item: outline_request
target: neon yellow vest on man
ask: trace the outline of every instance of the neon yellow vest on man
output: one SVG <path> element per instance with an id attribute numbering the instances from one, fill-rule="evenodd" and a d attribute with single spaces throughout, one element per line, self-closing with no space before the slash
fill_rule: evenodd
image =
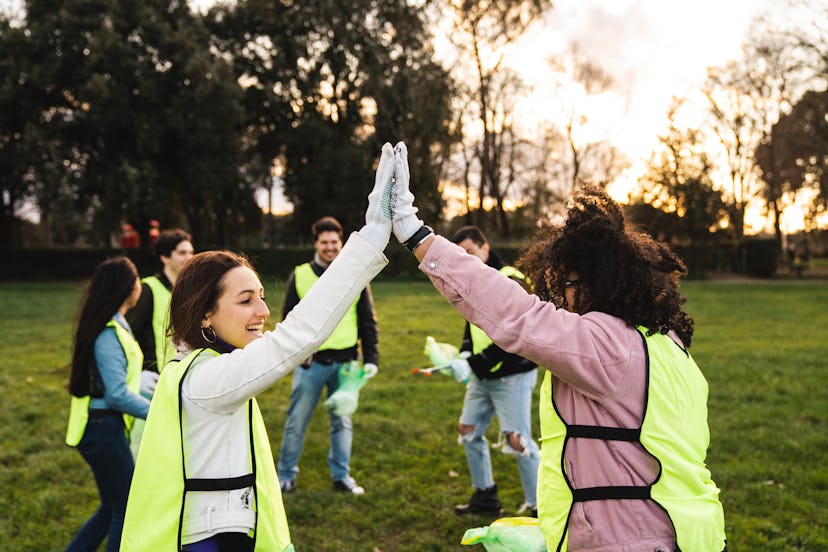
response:
<path id="1" fill-rule="evenodd" d="M 255 551 L 286 552 L 293 550 L 272 454 L 263 421 L 255 397 L 248 402 L 248 439 L 251 460 L 250 473 L 237 478 L 213 480 L 187 479 L 185 484 L 181 392 L 181 385 L 188 370 L 199 355 L 217 356 L 216 352 L 210 349 L 199 349 L 188 355 L 184 360 L 170 362 L 159 379 L 153 398 L 131 484 L 120 548 L 121 552 L 173 552 L 181 549 L 182 523 L 186 493 L 198 483 L 200 490 L 254 487 L 254 507 L 256 511 L 256 527 L 250 536 L 255 539 Z"/>
<path id="2" fill-rule="evenodd" d="M 328 339 L 319 347 L 319 350 L 338 350 L 347 349 L 356 345 L 358 340 L 358 327 L 357 306 L 359 299 L 357 299 L 349 309 Z M 319 278 L 315 273 L 309 262 L 295 267 L 294 273 L 294 281 L 297 294 L 300 299 L 306 295 Z"/>
<path id="3" fill-rule="evenodd" d="M 718 552 L 725 548 L 724 515 L 718 498 L 719 492 L 704 462 L 709 441 L 709 431 L 707 423 L 707 382 L 690 355 L 665 334 L 646 335 L 647 329 L 639 327 L 647 354 L 647 386 L 642 427 L 634 429 L 627 429 L 566 425 L 557 413 L 553 393 L 554 378 L 547 371 L 540 392 L 540 419 L 542 435 L 541 459 L 538 481 L 538 508 L 541 528 L 550 551 L 563 551 L 567 550 L 569 514 L 575 501 L 599 499 L 652 499 L 662 507 L 669 516 L 675 530 L 679 550 L 686 552 Z M 656 481 L 649 487 L 621 486 L 571 490 L 571 482 L 562 470 L 564 447 L 567 439 L 572 437 L 639 442 L 659 462 L 661 469 Z"/>
<path id="4" fill-rule="evenodd" d="M 110 320 L 106 326 L 114 329 L 117 338 L 123 349 L 127 361 L 126 374 L 127 388 L 135 394 L 140 393 L 140 377 L 143 360 L 143 354 L 139 345 L 131 333 L 114 320 Z M 68 446 L 77 446 L 84 434 L 89 415 L 91 395 L 81 397 L 71 396 L 70 411 L 65 441 Z M 128 436 L 134 422 L 134 417 L 123 413 L 125 428 Z"/>
<path id="5" fill-rule="evenodd" d="M 475 325 L 470 323 L 470 334 L 472 345 L 472 354 L 478 354 L 492 344 L 492 341 L 489 337 L 482 329 Z M 512 266 L 504 266 L 499 269 L 499 272 L 509 278 L 513 278 L 517 280 L 525 281 L 526 278 L 524 274 Z M 495 372 L 500 369 L 502 363 L 498 363 L 490 369 L 490 372 Z"/>
<path id="6" fill-rule="evenodd" d="M 176 352 L 166 334 L 166 330 L 169 320 L 169 310 L 171 298 L 171 293 L 157 277 L 153 276 L 147 276 L 140 281 L 147 284 L 152 293 L 153 301 L 152 326 L 154 341 L 157 369 L 159 374 L 169 361 L 174 358 Z"/>

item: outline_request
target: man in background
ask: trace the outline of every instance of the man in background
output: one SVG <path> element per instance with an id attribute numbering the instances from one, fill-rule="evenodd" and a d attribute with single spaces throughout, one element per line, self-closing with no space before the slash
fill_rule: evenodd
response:
<path id="1" fill-rule="evenodd" d="M 298 464 L 304 444 L 306 430 L 323 388 L 327 387 L 329 397 L 339 388 L 339 370 L 346 364 L 358 358 L 358 342 L 361 346 L 365 370 L 375 370 L 378 360 L 378 330 L 371 291 L 368 285 L 324 344 L 294 372 L 290 400 L 277 468 L 281 490 L 285 493 L 294 490 L 299 469 Z M 312 261 L 295 267 L 286 284 L 286 294 L 282 313 L 284 318 L 307 293 L 339 253 L 343 244 L 343 227 L 334 217 L 322 217 L 311 226 L 315 255 Z M 335 490 L 361 496 L 365 491 L 350 475 L 350 463 L 353 429 L 350 417 L 337 415 L 330 409 L 330 445 L 328 460 Z"/>
<path id="2" fill-rule="evenodd" d="M 126 318 L 144 354 L 144 370 L 160 372 L 176 353 L 166 333 L 166 329 L 169 318 L 168 314 L 172 288 L 176 281 L 181 270 L 194 254 L 194 250 L 190 234 L 180 229 L 163 230 L 155 241 L 154 250 L 162 264 L 162 270 L 156 274 L 142 279 L 142 292 L 137 304 L 126 314 Z"/>
<path id="3" fill-rule="evenodd" d="M 452 371 L 470 374 L 459 424 L 460 442 L 464 447 L 472 481 L 475 490 L 468 503 L 455 506 L 455 513 L 459 515 L 474 514 L 497 516 L 501 515 L 501 505 L 493 476 L 489 446 L 485 433 L 496 413 L 500 427 L 499 441 L 493 446 L 516 458 L 525 500 L 517 512 L 537 517 L 537 476 L 539 461 L 539 447 L 532 438 L 531 423 L 531 407 L 537 372 L 536 365 L 523 358 L 505 351 L 497 345 L 478 327 L 466 322 L 464 335 L 460 350 L 470 353 L 469 357 L 453 361 Z M 481 230 L 474 226 L 466 226 L 456 232 L 451 239 L 468 253 L 477 257 L 483 262 L 528 289 L 529 285 L 524 275 L 513 267 L 504 264 L 490 248 L 489 242 Z"/>

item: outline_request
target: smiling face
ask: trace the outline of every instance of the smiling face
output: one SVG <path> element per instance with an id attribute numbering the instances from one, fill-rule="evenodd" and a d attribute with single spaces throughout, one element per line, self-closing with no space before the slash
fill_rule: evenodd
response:
<path id="1" fill-rule="evenodd" d="M 326 265 L 331 263 L 342 249 L 342 240 L 338 232 L 334 231 L 324 231 L 319 233 L 317 238 L 314 243 L 314 247 L 319 257 Z"/>
<path id="2" fill-rule="evenodd" d="M 226 272 L 221 283 L 222 292 L 217 301 L 215 310 L 207 314 L 202 321 L 202 329 L 210 326 L 221 340 L 237 348 L 241 348 L 262 336 L 264 325 L 270 313 L 264 299 L 264 290 L 255 272 L 245 266 L 238 266 Z"/>

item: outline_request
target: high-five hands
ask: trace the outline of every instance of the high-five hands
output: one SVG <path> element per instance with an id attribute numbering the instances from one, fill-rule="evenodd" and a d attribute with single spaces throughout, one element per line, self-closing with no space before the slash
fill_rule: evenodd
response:
<path id="1" fill-rule="evenodd" d="M 366 212 L 366 225 L 358 232 L 380 250 L 385 248 L 389 240 L 392 229 L 399 242 L 413 249 L 417 242 L 431 233 L 431 229 L 425 226 L 423 222 L 417 215 L 417 208 L 413 205 L 414 197 L 409 187 L 410 177 L 407 148 L 401 140 L 393 149 L 389 143 L 383 144 L 375 180 L 375 185 L 368 197 L 369 203 Z"/>
<path id="2" fill-rule="evenodd" d="M 394 148 L 394 160 L 396 181 L 395 192 L 396 197 L 393 208 L 393 232 L 400 243 L 405 243 L 425 224 L 416 216 L 417 208 L 413 206 L 414 197 L 409 188 L 409 169 L 407 148 L 401 140 Z"/>
<path id="3" fill-rule="evenodd" d="M 358 232 L 379 250 L 384 250 L 389 241 L 392 229 L 392 219 L 394 195 L 394 174 L 396 167 L 396 154 L 390 143 L 385 143 L 382 147 L 381 155 L 375 177 L 375 185 L 368 197 L 368 206 L 365 216 L 365 226 Z"/>

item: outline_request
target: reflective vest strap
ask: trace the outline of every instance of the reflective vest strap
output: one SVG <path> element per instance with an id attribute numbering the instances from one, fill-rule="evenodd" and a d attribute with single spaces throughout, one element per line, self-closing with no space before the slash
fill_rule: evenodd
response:
<path id="1" fill-rule="evenodd" d="M 248 410 L 248 434 L 250 450 L 250 454 L 252 485 L 255 503 L 256 504 L 253 536 L 254 550 L 258 534 L 259 514 L 260 507 L 259 502 L 259 497 L 256 484 L 257 470 L 257 466 L 255 449 L 253 411 L 253 399 L 250 399 L 247 404 Z"/>
<path id="2" fill-rule="evenodd" d="M 153 308 L 151 321 L 156 359 L 156 367 L 159 374 L 169 361 L 174 357 L 176 352 L 166 334 L 166 328 L 169 321 L 169 308 L 171 297 L 171 292 L 156 276 L 149 276 L 140 280 L 149 287 L 152 294 L 153 302 Z"/>
<path id="3" fill-rule="evenodd" d="M 184 488 L 182 492 L 180 504 L 179 521 L 177 531 L 177 546 L 176 550 L 181 550 L 182 546 L 182 532 L 188 479 L 186 473 L 186 464 L 184 448 L 183 415 L 183 405 L 182 396 L 184 380 L 187 373 L 195 360 L 204 349 L 193 351 L 189 356 L 189 360 L 188 365 L 184 369 L 178 382 L 177 402 L 178 408 L 180 444 L 181 454 L 182 478 L 184 482 Z"/>
<path id="4" fill-rule="evenodd" d="M 252 473 L 247 475 L 230 478 L 189 478 L 185 479 L 184 487 L 185 491 L 225 491 L 250 487 L 255 484 L 255 475 Z"/>
<path id="5" fill-rule="evenodd" d="M 593 487 L 576 489 L 572 489 L 573 502 L 582 502 L 600 500 L 641 499 L 649 499 L 651 486 L 608 486 L 604 487 Z"/>
<path id="6" fill-rule="evenodd" d="M 641 432 L 640 428 L 634 429 L 599 426 L 575 425 L 566 425 L 567 431 L 567 436 L 571 438 L 585 438 L 615 441 L 622 441 L 635 442 L 639 441 Z"/>
<path id="7" fill-rule="evenodd" d="M 179 381 L 178 403 L 182 466 L 184 485 L 179 517 L 178 536 L 178 549 L 181 549 L 181 544 L 185 501 L 187 492 L 194 491 L 223 491 L 253 487 L 254 494 L 258 501 L 258 495 L 256 491 L 256 466 L 253 430 L 252 399 L 248 401 L 248 421 L 250 454 L 252 466 L 252 473 L 231 478 L 188 478 L 186 474 L 186 464 L 184 451 L 183 416 L 183 404 L 182 397 L 183 383 L 186 375 L 198 354 L 191 354 L 191 359 L 189 364 L 185 369 Z M 258 524 L 258 503 L 257 505 L 253 539 L 255 543 Z"/>

